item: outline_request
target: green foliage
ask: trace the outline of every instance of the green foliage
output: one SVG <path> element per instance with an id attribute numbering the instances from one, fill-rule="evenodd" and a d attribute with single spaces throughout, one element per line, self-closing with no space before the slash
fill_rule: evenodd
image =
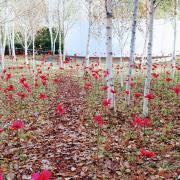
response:
<path id="1" fill-rule="evenodd" d="M 38 48 L 46 49 L 50 50 L 51 48 L 51 43 L 49 29 L 45 27 L 41 29 L 37 34 L 35 41 L 35 47 Z M 55 44 L 56 53 L 58 53 L 59 46 L 58 37 Z M 55 36 L 55 31 L 53 28 L 53 36 Z M 61 46 L 61 50 L 63 51 L 63 43 Z"/>
<path id="2" fill-rule="evenodd" d="M 156 17 L 161 18 L 172 17 L 173 15 L 174 5 L 174 1 L 172 0 L 165 0 L 161 2 L 157 8 L 157 10 Z"/>

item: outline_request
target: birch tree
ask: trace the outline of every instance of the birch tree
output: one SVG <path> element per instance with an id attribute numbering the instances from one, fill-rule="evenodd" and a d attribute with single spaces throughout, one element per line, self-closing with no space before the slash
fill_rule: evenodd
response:
<path id="1" fill-rule="evenodd" d="M 59 56 L 60 64 L 62 67 L 63 61 L 65 61 L 66 43 L 65 44 L 66 37 L 70 30 L 76 22 L 78 18 L 79 12 L 78 1 L 70 0 L 59 0 L 57 3 L 57 8 L 55 8 L 55 12 L 56 16 L 55 21 L 55 26 L 57 30 L 58 34 L 59 48 Z M 62 48 L 63 45 L 63 50 Z"/>
<path id="2" fill-rule="evenodd" d="M 53 53 L 54 55 L 55 51 L 55 45 L 58 35 L 58 29 L 55 22 L 56 21 L 55 14 L 55 5 L 57 5 L 56 1 L 52 0 L 45 0 L 46 6 L 46 18 L 49 31 L 50 35 L 51 45 L 51 53 Z"/>
<path id="3" fill-rule="evenodd" d="M 176 68 L 176 46 L 177 32 L 177 6 L 178 0 L 174 0 L 174 25 L 173 26 L 174 32 L 173 39 L 174 37 L 173 44 L 173 54 L 172 59 L 173 73 L 173 77 L 174 79 Z"/>
<path id="4" fill-rule="evenodd" d="M 151 72 L 152 70 L 152 51 L 153 43 L 152 45 L 153 41 L 153 32 L 154 18 L 154 14 L 155 8 L 154 10 L 155 6 L 154 8 L 155 4 L 155 1 L 154 0 L 150 0 L 150 4 L 149 17 L 149 35 L 147 55 L 147 72 L 145 82 L 144 89 L 144 93 L 143 110 L 143 114 L 145 117 L 148 116 L 148 102 L 149 102 L 148 98 L 145 97 L 150 93 Z"/>
<path id="5" fill-rule="evenodd" d="M 108 95 L 108 99 L 110 99 L 110 108 L 115 108 L 115 98 L 113 93 L 112 90 L 114 90 L 113 75 L 112 54 L 113 56 L 112 49 L 112 21 L 113 17 L 112 6 L 112 0 L 105 0 L 106 19 L 106 51 L 107 55 L 106 59 L 107 67 L 107 83 L 108 89 L 107 91 Z"/>
<path id="6" fill-rule="evenodd" d="M 126 85 L 126 89 L 127 95 L 126 97 L 128 106 L 130 104 L 131 94 L 131 85 L 130 87 L 131 83 L 132 75 L 132 71 L 134 63 L 135 47 L 136 32 L 137 18 L 138 4 L 138 0 L 134 0 L 133 3 L 134 7 L 133 14 L 132 29 L 131 36 L 130 54 L 128 66 L 128 79 Z"/>
<path id="7" fill-rule="evenodd" d="M 7 1 L 0 1 L 0 7 L 1 5 L 0 10 L 0 61 L 1 69 L 2 71 L 5 67 L 5 57 L 4 59 L 5 53 L 5 49 L 7 37 L 7 20 L 8 22 L 7 16 L 8 18 L 7 10 L 8 6 L 7 8 Z"/>
<path id="8" fill-rule="evenodd" d="M 85 12 L 87 16 L 88 22 L 88 30 L 86 46 L 86 51 L 85 64 L 87 68 L 90 64 L 89 55 L 90 57 L 90 44 L 92 36 L 95 37 L 98 33 L 96 32 L 97 28 L 99 30 L 101 30 L 101 26 L 104 22 L 104 8 L 103 10 L 102 5 L 104 5 L 104 2 L 101 0 L 82 0 L 83 9 Z"/>
<path id="9" fill-rule="evenodd" d="M 28 64 L 29 64 L 28 57 L 28 49 L 31 43 L 31 28 L 29 19 L 31 10 L 30 1 L 28 0 L 21 0 L 17 2 L 16 3 L 16 8 L 15 13 L 16 11 L 16 16 L 18 16 L 17 20 L 16 21 L 16 40 L 22 45 L 24 49 L 25 63 Z M 18 15 L 21 14 L 20 16 Z"/>
<path id="10" fill-rule="evenodd" d="M 150 92 L 151 86 L 151 82 L 152 76 L 151 78 L 152 66 L 152 58 L 153 40 L 153 34 L 154 18 L 154 14 L 157 7 L 163 3 L 167 2 L 166 1 L 160 0 L 149 0 L 149 35 L 148 40 L 147 57 L 147 69 L 145 81 L 144 88 L 144 92 L 143 109 L 143 114 L 146 118 L 148 116 L 149 112 L 149 98 L 148 100 L 147 96 Z"/>
<path id="11" fill-rule="evenodd" d="M 123 68 L 124 68 L 123 58 L 123 54 L 125 46 L 126 45 L 129 38 L 130 33 L 131 23 L 130 17 L 132 13 L 131 3 L 129 1 L 125 0 L 126 1 L 122 1 L 115 5 L 113 13 L 114 11 L 113 29 L 114 33 L 116 36 L 118 40 L 120 52 L 120 66 L 121 70 L 120 79 L 120 86 L 123 87 L 124 85 L 124 72 Z"/>
<path id="12" fill-rule="evenodd" d="M 90 66 L 89 65 L 89 58 L 90 44 L 91 33 L 92 19 L 92 0 L 87 0 L 88 6 L 88 35 L 86 49 L 86 57 L 85 62 L 86 60 L 86 67 Z"/>
<path id="13" fill-rule="evenodd" d="M 42 26 L 43 26 L 41 22 L 42 22 L 44 16 L 45 10 L 44 11 L 45 3 L 44 5 L 43 1 L 37 0 L 39 1 L 35 0 L 32 0 L 31 3 L 32 11 L 31 9 L 31 14 L 29 16 L 29 23 L 31 31 L 32 45 L 32 53 L 33 67 L 34 71 L 35 69 L 35 41 L 36 35 L 38 31 L 39 30 L 40 30 Z"/>

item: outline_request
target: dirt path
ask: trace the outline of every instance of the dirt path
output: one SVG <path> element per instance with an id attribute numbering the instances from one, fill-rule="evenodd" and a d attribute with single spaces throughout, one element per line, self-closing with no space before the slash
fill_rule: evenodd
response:
<path id="1" fill-rule="evenodd" d="M 51 106 L 52 108 L 50 111 L 50 121 L 44 119 L 39 126 L 40 127 L 33 132 L 38 135 L 36 139 L 33 139 L 32 143 L 24 146 L 23 150 L 25 151 L 22 153 L 27 155 L 26 160 L 20 163 L 19 167 L 19 171 L 16 175 L 20 180 L 22 176 L 27 177 L 33 172 L 37 172 L 42 169 L 47 168 L 51 170 L 53 174 L 53 179 L 62 179 L 67 178 L 79 179 L 84 177 L 87 179 L 87 172 L 93 162 L 91 161 L 93 154 L 92 142 L 92 138 L 91 133 L 88 133 L 87 129 L 82 123 L 81 116 L 82 112 L 85 107 L 85 103 L 83 95 L 83 89 L 80 88 L 77 82 L 76 82 L 69 77 L 64 77 L 59 86 L 59 94 L 55 101 Z M 58 116 L 54 114 L 54 109 L 58 103 L 62 104 L 65 110 L 65 114 L 62 116 Z"/>

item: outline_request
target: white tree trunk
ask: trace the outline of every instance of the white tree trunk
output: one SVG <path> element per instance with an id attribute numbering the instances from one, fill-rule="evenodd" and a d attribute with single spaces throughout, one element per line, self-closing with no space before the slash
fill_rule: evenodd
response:
<path id="1" fill-rule="evenodd" d="M 63 67 L 63 60 L 62 60 L 62 49 L 61 49 L 61 45 L 62 45 L 61 30 L 59 30 L 59 62 L 60 62 L 60 67 Z M 59 28 L 60 29 L 60 28 Z"/>
<path id="2" fill-rule="evenodd" d="M 35 36 L 33 32 L 32 36 L 32 40 L 33 52 L 33 59 L 32 57 L 33 61 L 33 70 L 35 70 Z"/>
<path id="3" fill-rule="evenodd" d="M 1 70 L 5 69 L 4 68 L 4 61 L 3 50 L 2 37 L 1 30 L 0 33 L 0 60 Z"/>
<path id="4" fill-rule="evenodd" d="M 66 56 L 66 52 L 65 39 L 63 39 L 63 48 L 64 46 L 63 55 L 63 63 L 65 60 Z"/>
<path id="5" fill-rule="evenodd" d="M 141 63 L 140 61 L 141 65 L 141 70 L 142 68 L 145 63 L 146 52 L 147 46 L 148 35 L 149 31 L 148 24 L 148 17 L 146 17 L 146 27 L 145 38 L 143 50 L 142 54 Z"/>
<path id="6" fill-rule="evenodd" d="M 174 33 L 173 48 L 173 56 L 172 60 L 173 72 L 173 77 L 174 79 L 176 68 L 176 44 L 177 30 L 177 0 L 174 0 Z"/>
<path id="7" fill-rule="evenodd" d="M 120 87 L 123 88 L 124 86 L 124 72 L 123 67 L 124 69 L 123 56 L 123 49 L 122 44 L 123 43 L 119 42 L 120 46 Z"/>
<path id="8" fill-rule="evenodd" d="M 109 87 L 108 90 L 108 99 L 112 100 L 111 101 L 110 108 L 115 108 L 115 98 L 113 92 L 112 94 L 112 90 L 114 90 L 113 77 L 113 73 L 112 56 L 112 25 L 112 17 L 113 19 L 112 10 L 112 0 L 106 0 L 106 18 L 107 22 L 106 27 L 106 36 L 107 44 L 106 49 L 107 53 L 107 57 L 106 61 L 107 65 L 107 70 L 108 74 L 107 79 L 107 86 Z"/>
<path id="9" fill-rule="evenodd" d="M 25 37 L 24 42 L 25 57 L 25 60 L 26 64 L 29 64 L 28 59 L 28 42 L 26 30 L 25 29 L 25 34 L 24 39 Z"/>
<path id="10" fill-rule="evenodd" d="M 7 35 L 8 39 L 7 37 L 8 44 L 8 49 L 10 58 L 12 55 L 11 41 L 11 33 L 9 27 L 8 29 L 8 33 L 7 31 L 8 37 Z"/>
<path id="11" fill-rule="evenodd" d="M 52 27 L 49 27 L 50 38 L 51 44 L 51 51 L 53 54 L 54 49 L 53 40 L 53 34 Z"/>
<path id="12" fill-rule="evenodd" d="M 148 35 L 148 31 L 146 31 L 145 41 L 144 44 L 142 56 L 141 63 L 141 69 L 145 63 L 146 51 L 147 45 Z"/>
<path id="13" fill-rule="evenodd" d="M 136 32 L 137 16 L 138 4 L 138 0 L 134 0 L 134 4 L 133 2 L 134 6 L 133 15 L 132 30 L 131 38 L 130 53 L 128 68 L 128 78 L 126 86 L 126 91 L 128 91 L 127 98 L 126 96 L 127 102 L 128 106 L 130 104 L 131 94 L 131 88 L 130 83 L 131 85 L 132 71 L 133 67 L 132 67 L 134 64 L 135 48 Z"/>
<path id="14" fill-rule="evenodd" d="M 88 35 L 86 49 L 86 58 L 85 59 L 86 63 L 86 67 L 88 67 L 90 63 L 89 61 L 90 61 L 89 55 L 90 47 L 91 32 L 92 20 L 91 22 L 92 16 L 92 12 L 91 8 L 92 4 L 92 0 L 89 0 L 88 5 L 88 16 L 89 20 L 88 29 Z"/>
<path id="15" fill-rule="evenodd" d="M 153 32 L 154 16 L 154 0 L 150 0 L 150 4 L 149 21 L 149 33 L 148 48 L 147 53 L 148 51 L 147 58 L 147 72 L 145 82 L 144 89 L 144 93 L 143 110 L 143 114 L 146 118 L 148 115 L 148 110 L 149 112 L 148 105 L 149 101 L 148 98 L 145 98 L 146 95 L 149 94 L 150 90 L 151 77 L 152 65 L 152 55 L 153 39 Z"/>
<path id="16" fill-rule="evenodd" d="M 15 28 L 14 30 L 15 26 L 14 28 L 14 22 L 12 25 L 12 29 L 11 42 L 12 53 L 13 59 L 16 59 L 15 44 Z"/>

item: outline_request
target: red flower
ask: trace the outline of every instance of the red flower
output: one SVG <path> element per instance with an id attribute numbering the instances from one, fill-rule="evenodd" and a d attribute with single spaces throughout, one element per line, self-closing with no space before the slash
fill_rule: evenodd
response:
<path id="1" fill-rule="evenodd" d="M 109 74 L 108 70 L 106 71 L 104 71 L 104 77 L 107 77 Z"/>
<path id="2" fill-rule="evenodd" d="M 46 170 L 43 171 L 39 174 L 40 173 L 36 173 L 32 174 L 31 178 L 32 176 L 32 180 L 49 180 L 52 175 L 52 173 L 50 171 Z"/>
<path id="3" fill-rule="evenodd" d="M 142 127 L 151 126 L 152 123 L 151 120 L 152 119 L 146 118 L 143 119 L 139 117 L 135 117 L 133 123 L 134 126 L 141 126 Z"/>
<path id="4" fill-rule="evenodd" d="M 3 71 L 4 75 L 7 71 L 5 68 Z"/>
<path id="5" fill-rule="evenodd" d="M 100 90 L 107 90 L 108 88 L 108 86 L 102 86 L 101 85 Z"/>
<path id="6" fill-rule="evenodd" d="M 129 93 L 129 90 L 125 90 L 125 92 L 128 96 Z"/>
<path id="7" fill-rule="evenodd" d="M 6 91 L 14 91 L 14 86 L 13 85 L 9 85 L 5 90 Z"/>
<path id="8" fill-rule="evenodd" d="M 16 130 L 24 128 L 24 122 L 21 120 L 17 120 L 11 124 L 10 129 L 12 130 Z"/>
<path id="9" fill-rule="evenodd" d="M 26 96 L 26 94 L 22 92 L 17 92 L 17 96 L 18 96 L 22 99 L 24 99 Z"/>
<path id="10" fill-rule="evenodd" d="M 104 121 L 102 116 L 101 115 L 97 115 L 93 118 L 94 120 L 94 122 L 98 124 L 98 125 L 102 127 L 104 125 Z"/>
<path id="11" fill-rule="evenodd" d="M 92 88 L 92 87 L 91 83 L 86 83 L 85 82 L 84 89 L 88 90 Z"/>
<path id="12" fill-rule="evenodd" d="M 156 73 L 152 73 L 152 77 L 154 78 L 158 78 L 159 76 L 160 75 Z"/>
<path id="13" fill-rule="evenodd" d="M 40 93 L 39 95 L 39 99 L 43 99 L 41 100 L 47 99 L 47 95 L 44 93 Z"/>
<path id="14" fill-rule="evenodd" d="M 5 80 L 8 81 L 12 76 L 12 74 L 6 74 Z"/>
<path id="15" fill-rule="evenodd" d="M 99 79 L 100 77 L 101 76 L 97 73 L 99 72 L 93 72 L 92 75 L 95 79 Z"/>
<path id="16" fill-rule="evenodd" d="M 3 180 L 3 173 L 0 169 L 0 180 Z"/>
<path id="17" fill-rule="evenodd" d="M 178 85 L 176 85 L 176 86 L 171 89 L 178 95 L 180 94 L 180 84 Z"/>
<path id="18" fill-rule="evenodd" d="M 142 96 L 142 94 L 137 92 L 135 94 L 134 92 L 134 97 L 137 98 L 141 96 Z"/>
<path id="19" fill-rule="evenodd" d="M 139 117 L 135 117 L 133 123 L 134 126 L 141 125 L 142 121 L 143 120 Z"/>
<path id="20" fill-rule="evenodd" d="M 62 80 L 60 78 L 56 78 L 52 80 L 54 81 L 53 82 L 56 84 L 57 84 Z"/>
<path id="21" fill-rule="evenodd" d="M 117 90 L 111 89 L 111 91 L 113 94 L 117 93 Z"/>
<path id="22" fill-rule="evenodd" d="M 154 94 L 152 93 L 150 93 L 146 95 L 145 98 L 148 98 L 146 99 L 151 100 L 155 98 Z"/>
<path id="23" fill-rule="evenodd" d="M 21 84 L 25 84 L 23 83 L 27 80 L 25 79 L 27 78 L 23 77 L 22 78 L 21 77 L 19 81 Z"/>
<path id="24" fill-rule="evenodd" d="M 24 82 L 23 84 L 24 88 L 26 88 L 28 92 L 31 92 L 32 90 L 30 86 L 27 82 Z"/>
<path id="25" fill-rule="evenodd" d="M 41 80 L 47 80 L 46 76 L 44 75 L 42 75 L 40 76 Z"/>
<path id="26" fill-rule="evenodd" d="M 0 128 L 0 134 L 5 130 L 1 128 Z"/>
<path id="27" fill-rule="evenodd" d="M 147 118 L 144 118 L 141 123 L 141 126 L 145 126 L 143 127 L 147 126 L 151 126 L 151 123 L 152 125 L 151 119 Z"/>
<path id="28" fill-rule="evenodd" d="M 134 87 L 135 85 L 134 81 L 133 83 L 132 81 L 130 84 L 131 87 Z"/>
<path id="29" fill-rule="evenodd" d="M 111 103 L 111 99 L 106 99 L 104 100 L 103 101 L 103 105 L 104 107 L 108 107 Z"/>
<path id="30" fill-rule="evenodd" d="M 166 78 L 167 83 L 168 82 L 172 81 L 172 79 L 170 78 Z"/>
<path id="31" fill-rule="evenodd" d="M 60 114 L 61 115 L 65 113 L 65 111 L 62 105 L 60 104 L 59 103 L 55 109 L 55 113 Z"/>
<path id="32" fill-rule="evenodd" d="M 157 155 L 153 152 L 146 150 L 143 148 L 140 150 L 141 155 L 144 156 L 149 157 L 147 158 L 152 158 L 156 156 Z"/>
<path id="33" fill-rule="evenodd" d="M 42 79 L 42 81 L 41 81 L 43 86 L 47 86 L 47 80 Z"/>

